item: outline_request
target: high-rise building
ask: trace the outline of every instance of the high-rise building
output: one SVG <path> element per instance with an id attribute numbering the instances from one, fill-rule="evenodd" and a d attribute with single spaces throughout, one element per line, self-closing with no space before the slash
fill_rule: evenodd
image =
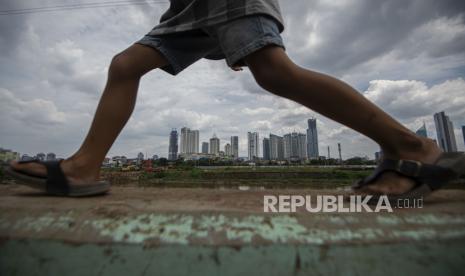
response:
<path id="1" fill-rule="evenodd" d="M 140 161 L 144 160 L 144 154 L 141 152 L 139 152 L 137 156 L 137 160 L 141 160 Z"/>
<path id="2" fill-rule="evenodd" d="M 224 147 L 224 151 L 226 156 L 231 156 L 232 154 L 231 144 L 227 143 Z"/>
<path id="3" fill-rule="evenodd" d="M 189 129 L 185 127 L 183 127 L 182 129 L 181 127 L 180 141 L 179 146 L 179 150 L 181 154 L 186 153 L 187 153 L 188 141 L 188 133 Z"/>
<path id="4" fill-rule="evenodd" d="M 199 153 L 199 131 L 197 130 L 191 130 L 186 127 L 182 127 L 181 132 L 180 153 L 185 154 Z"/>
<path id="5" fill-rule="evenodd" d="M 299 160 L 308 158 L 307 157 L 307 150 L 306 135 L 302 133 L 297 133 L 293 132 L 295 133 L 291 133 L 284 135 L 284 158 L 287 159 L 299 159 Z"/>
<path id="6" fill-rule="evenodd" d="M 273 160 L 280 160 L 278 161 L 284 160 L 284 142 L 283 137 L 272 134 L 270 134 L 270 159 Z"/>
<path id="7" fill-rule="evenodd" d="M 266 160 L 270 160 L 270 139 L 268 138 L 264 138 L 263 141 L 263 159 Z"/>
<path id="8" fill-rule="evenodd" d="M 172 129 L 171 134 L 170 132 L 169 145 L 168 156 L 168 160 L 175 160 L 177 159 L 178 149 L 178 134 L 176 129 Z"/>
<path id="9" fill-rule="evenodd" d="M 457 146 L 454 131 L 453 125 L 448 116 L 443 111 L 438 113 L 434 114 L 434 119 L 436 127 L 437 136 L 439 145 L 444 152 L 457 152 Z"/>
<path id="10" fill-rule="evenodd" d="M 308 120 L 307 139 L 307 150 L 306 148 L 307 153 L 306 153 L 308 158 L 311 159 L 319 159 L 318 140 L 317 128 L 316 119 L 314 118 Z"/>
<path id="11" fill-rule="evenodd" d="M 382 152 L 381 150 L 376 152 L 375 153 L 375 160 L 378 164 L 381 160 L 382 158 Z"/>
<path id="12" fill-rule="evenodd" d="M 238 158 L 239 156 L 239 142 L 238 136 L 231 136 L 231 140 L 232 156 L 234 158 Z"/>
<path id="13" fill-rule="evenodd" d="M 259 134 L 256 132 L 248 132 L 248 156 L 249 160 L 253 160 L 259 156 Z"/>
<path id="14" fill-rule="evenodd" d="M 299 158 L 302 159 L 307 159 L 307 139 L 306 134 L 302 133 L 299 133 L 298 136 L 298 148 Z"/>
<path id="15" fill-rule="evenodd" d="M 465 126 L 462 126 L 462 134 L 464 142 L 464 146 L 465 144 Z"/>
<path id="16" fill-rule="evenodd" d="M 204 154 L 208 154 L 209 150 L 209 143 L 207 142 L 202 142 L 202 153 Z"/>
<path id="17" fill-rule="evenodd" d="M 427 138 L 428 136 L 427 137 L 427 132 L 426 127 L 424 122 L 423 124 L 415 133 L 419 136 Z"/>
<path id="18" fill-rule="evenodd" d="M 292 135 L 290 134 L 286 134 L 283 136 L 284 144 L 284 158 L 286 159 L 290 159 L 291 157 L 291 156 L 295 158 L 297 157 L 297 145 L 295 142 L 293 147 L 292 140 Z M 296 142 L 296 140 L 293 141 Z M 293 150 L 294 148 L 294 152 Z"/>
<path id="19" fill-rule="evenodd" d="M 210 154 L 219 155 L 220 149 L 220 139 L 216 137 L 216 134 L 214 134 L 212 138 L 210 140 Z"/>

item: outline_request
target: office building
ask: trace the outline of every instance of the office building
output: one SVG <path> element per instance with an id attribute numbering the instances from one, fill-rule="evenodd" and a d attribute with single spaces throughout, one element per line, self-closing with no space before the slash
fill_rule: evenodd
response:
<path id="1" fill-rule="evenodd" d="M 227 143 L 224 147 L 225 156 L 231 156 L 232 154 L 231 144 Z"/>
<path id="2" fill-rule="evenodd" d="M 199 151 L 199 131 L 197 130 L 191 130 L 187 127 L 183 127 L 181 130 L 180 153 L 183 154 L 189 154 L 198 153 Z"/>
<path id="3" fill-rule="evenodd" d="M 318 159 L 319 155 L 318 144 L 318 140 L 317 127 L 316 120 L 317 119 L 313 118 L 308 120 L 307 139 L 307 145 L 306 154 L 309 159 Z"/>
<path id="4" fill-rule="evenodd" d="M 170 132 L 169 145 L 168 156 L 168 160 L 175 160 L 177 159 L 178 149 L 178 134 L 176 129 L 172 129 L 171 134 Z"/>
<path id="5" fill-rule="evenodd" d="M 209 143 L 207 142 L 202 142 L 202 154 L 208 154 L 209 152 Z"/>
<path id="6" fill-rule="evenodd" d="M 438 143 L 441 148 L 444 152 L 457 152 L 457 146 L 454 131 L 453 125 L 448 116 L 443 111 L 438 113 L 434 114 L 434 119 L 436 128 Z"/>
<path id="7" fill-rule="evenodd" d="M 270 159 L 273 160 L 279 161 L 284 160 L 284 142 L 283 137 L 272 134 L 270 134 Z"/>
<path id="8" fill-rule="evenodd" d="M 465 126 L 462 126 L 462 133 L 464 144 L 465 146 Z"/>
<path id="9" fill-rule="evenodd" d="M 297 133 L 293 132 L 295 133 L 291 133 L 284 135 L 283 139 L 284 141 L 284 158 L 290 160 L 302 160 L 307 158 L 307 146 L 306 135 L 302 133 Z"/>
<path id="10" fill-rule="evenodd" d="M 232 157 L 234 158 L 238 158 L 239 156 L 239 142 L 238 136 L 232 136 L 231 139 L 231 143 Z"/>
<path id="11" fill-rule="evenodd" d="M 259 155 L 259 134 L 256 132 L 248 132 L 248 159 L 251 160 L 255 160 Z"/>
<path id="12" fill-rule="evenodd" d="M 219 155 L 220 149 L 220 139 L 216 137 L 216 134 L 214 134 L 212 138 L 210 140 L 210 152 L 208 153 L 215 155 Z"/>
<path id="13" fill-rule="evenodd" d="M 377 163 L 381 162 L 382 158 L 382 151 L 377 151 L 379 152 L 375 152 L 375 160 Z"/>
<path id="14" fill-rule="evenodd" d="M 264 138 L 263 141 L 263 159 L 266 160 L 270 160 L 270 139 L 268 138 Z"/>

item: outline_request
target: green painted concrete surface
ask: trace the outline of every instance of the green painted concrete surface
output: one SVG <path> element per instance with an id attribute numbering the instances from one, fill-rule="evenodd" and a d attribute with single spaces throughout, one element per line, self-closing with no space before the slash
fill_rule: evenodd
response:
<path id="1" fill-rule="evenodd" d="M 113 188 L 109 196 L 77 199 L 44 196 L 16 186 L 0 186 L 0 275 L 374 275 L 465 275 L 465 191 L 441 191 L 427 199 L 423 209 L 396 210 L 392 213 L 315 213 L 269 214 L 263 213 L 263 195 L 271 193 L 315 194 L 336 193 L 321 190 L 249 191 L 243 192 L 230 190 Z"/>
<path id="2" fill-rule="evenodd" d="M 0 275 L 465 275 L 465 240 L 443 242 L 352 245 L 300 245 L 278 244 L 257 246 L 247 245 L 241 247 L 219 246 L 200 246 L 177 245 L 146 247 L 139 244 L 77 244 L 45 240 L 12 240 L 3 242 L 0 251 Z"/>

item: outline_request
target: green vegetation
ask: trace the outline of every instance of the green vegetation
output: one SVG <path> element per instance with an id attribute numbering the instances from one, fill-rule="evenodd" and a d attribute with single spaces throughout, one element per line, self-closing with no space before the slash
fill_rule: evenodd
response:
<path id="1" fill-rule="evenodd" d="M 141 172 L 137 179 L 137 183 L 142 186 L 184 187 L 225 188 L 242 186 L 266 188 L 307 188 L 327 188 L 329 189 L 348 186 L 358 179 L 367 176 L 371 170 L 360 168 L 355 169 L 351 168 L 341 168 L 300 167 L 231 167 L 201 168 L 195 167 L 183 166 L 172 169 L 166 169 L 161 171 L 151 172 Z"/>
<path id="2" fill-rule="evenodd" d="M 4 171 L 2 170 L 4 170 L 2 166 L 0 166 L 0 183 L 3 183 L 4 177 Z"/>

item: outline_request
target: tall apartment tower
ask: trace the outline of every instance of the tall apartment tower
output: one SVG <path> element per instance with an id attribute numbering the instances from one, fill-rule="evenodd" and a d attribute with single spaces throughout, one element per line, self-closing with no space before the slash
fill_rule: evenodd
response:
<path id="1" fill-rule="evenodd" d="M 273 160 L 277 160 L 279 161 L 284 160 L 284 142 L 283 137 L 272 134 L 270 134 L 270 159 Z"/>
<path id="2" fill-rule="evenodd" d="M 218 138 L 217 137 L 215 133 L 212 138 L 210 140 L 210 154 L 217 155 L 219 155 L 220 149 L 220 139 Z"/>
<path id="3" fill-rule="evenodd" d="M 270 160 L 270 139 L 268 138 L 264 138 L 263 141 L 263 159 L 266 160 Z"/>
<path id="4" fill-rule="evenodd" d="M 199 131 L 197 130 L 191 130 L 186 127 L 182 127 L 181 132 L 180 153 L 185 154 L 199 153 Z"/>
<path id="5" fill-rule="evenodd" d="M 224 146 L 224 151 L 226 156 L 231 156 L 232 154 L 231 145 L 232 144 L 228 143 Z"/>
<path id="6" fill-rule="evenodd" d="M 231 142 L 232 157 L 234 158 L 238 158 L 239 156 L 239 142 L 238 136 L 231 136 Z"/>
<path id="7" fill-rule="evenodd" d="M 297 159 L 301 160 L 307 158 L 307 149 L 306 151 L 307 146 L 306 135 L 302 133 L 297 133 L 293 132 L 295 133 L 291 133 L 284 135 L 284 158 L 287 159 Z"/>
<path id="8" fill-rule="evenodd" d="M 454 131 L 453 125 L 448 116 L 443 111 L 438 113 L 434 114 L 434 119 L 436 128 L 438 143 L 444 152 L 457 152 L 457 146 Z"/>
<path id="9" fill-rule="evenodd" d="M 462 133 L 464 144 L 465 146 L 465 126 L 462 126 Z"/>
<path id="10" fill-rule="evenodd" d="M 316 159 L 319 157 L 318 142 L 317 126 L 315 117 L 313 118 L 308 120 L 307 139 L 307 157 L 310 159 Z"/>
<path id="11" fill-rule="evenodd" d="M 175 160 L 177 159 L 178 147 L 178 134 L 176 129 L 172 129 L 172 130 L 170 134 L 169 141 L 168 160 Z"/>
<path id="12" fill-rule="evenodd" d="M 208 154 L 209 150 L 209 143 L 207 142 L 202 142 L 202 154 Z"/>
<path id="13" fill-rule="evenodd" d="M 259 156 L 259 134 L 256 132 L 248 132 L 248 156 L 249 160 L 253 160 Z"/>
<path id="14" fill-rule="evenodd" d="M 298 153 L 300 160 L 307 159 L 307 139 L 306 134 L 302 133 L 298 133 L 297 140 L 298 138 Z"/>

